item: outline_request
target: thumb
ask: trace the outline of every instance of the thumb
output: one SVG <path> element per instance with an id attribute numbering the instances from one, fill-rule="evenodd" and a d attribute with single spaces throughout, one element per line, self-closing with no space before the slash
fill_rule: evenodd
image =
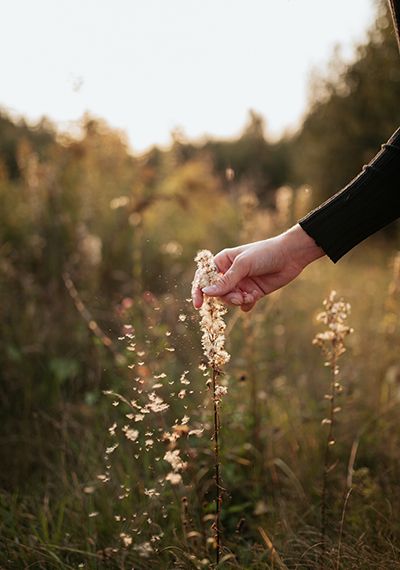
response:
<path id="1" fill-rule="evenodd" d="M 243 264 L 244 263 L 237 262 L 238 258 L 236 258 L 229 270 L 224 274 L 220 276 L 217 282 L 212 285 L 206 287 L 201 290 L 207 295 L 214 296 L 221 296 L 225 295 L 234 289 L 237 285 L 243 278 L 247 276 L 247 271 Z"/>

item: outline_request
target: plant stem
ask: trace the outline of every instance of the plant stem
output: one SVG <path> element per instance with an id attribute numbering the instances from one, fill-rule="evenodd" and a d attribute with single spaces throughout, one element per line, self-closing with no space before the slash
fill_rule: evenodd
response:
<path id="1" fill-rule="evenodd" d="M 214 475 L 216 486 L 216 503 L 214 528 L 216 533 L 215 537 L 216 539 L 216 564 L 219 565 L 220 549 L 220 531 L 219 527 L 220 509 L 220 505 L 221 501 L 220 496 L 220 475 L 219 452 L 219 443 L 218 439 L 219 425 L 218 404 L 216 396 L 216 380 L 218 376 L 218 372 L 213 368 L 213 404 L 214 426 L 214 440 L 215 462 L 215 475 Z"/>
<path id="2" fill-rule="evenodd" d="M 325 547 L 326 523 L 326 501 L 327 479 L 328 473 L 332 468 L 328 468 L 329 458 L 329 449 L 331 444 L 333 432 L 334 410 L 335 382 L 336 361 L 333 355 L 331 364 L 331 384 L 330 407 L 329 428 L 327 438 L 325 451 L 324 468 L 323 485 L 321 499 L 321 547 L 320 566 L 322 569 L 324 565 Z M 334 356 L 334 346 L 333 348 L 333 354 Z"/>

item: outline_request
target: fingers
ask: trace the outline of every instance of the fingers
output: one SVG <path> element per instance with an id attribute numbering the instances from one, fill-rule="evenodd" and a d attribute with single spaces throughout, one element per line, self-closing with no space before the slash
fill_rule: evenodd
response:
<path id="1" fill-rule="evenodd" d="M 247 274 L 247 269 L 243 263 L 242 263 L 236 258 L 226 273 L 221 275 L 217 283 L 202 289 L 204 293 L 210 296 L 217 296 L 221 298 L 229 293 L 234 292 L 238 284 Z M 242 299 L 240 293 L 239 296 L 233 296 L 230 298 L 239 300 L 242 305 Z"/>
<path id="2" fill-rule="evenodd" d="M 245 304 L 241 306 L 241 310 L 246 313 L 252 310 L 256 303 L 254 301 L 253 303 Z"/>
<path id="3" fill-rule="evenodd" d="M 252 309 L 260 297 L 259 293 L 255 289 L 252 293 L 242 292 L 236 288 L 235 290 L 224 296 L 219 297 L 222 301 L 231 306 L 240 306 L 242 310 L 246 312 Z M 200 289 L 192 288 L 192 299 L 194 308 L 197 309 L 201 308 L 203 301 L 203 293 Z"/>
<path id="4" fill-rule="evenodd" d="M 250 294 L 246 291 L 241 291 L 240 289 L 236 289 L 230 292 L 226 295 L 219 298 L 228 305 L 240 306 L 242 310 L 248 311 L 252 309 L 256 303 L 261 297 L 260 293 L 256 290 L 253 290 Z"/>
<path id="5" fill-rule="evenodd" d="M 217 283 L 200 289 L 198 287 L 197 271 L 193 284 L 192 291 L 192 298 L 194 307 L 198 309 L 202 306 L 203 300 L 203 293 L 209 296 L 215 296 L 219 298 L 228 305 L 241 306 L 243 310 L 250 310 L 259 299 L 264 295 L 263 291 L 255 289 L 255 284 L 253 279 L 247 277 L 249 270 L 246 259 L 241 259 L 240 253 L 233 261 L 229 260 L 227 252 L 232 250 L 224 250 L 216 259 L 216 263 L 222 272 L 226 271 L 224 274 L 220 272 L 220 277 Z"/>

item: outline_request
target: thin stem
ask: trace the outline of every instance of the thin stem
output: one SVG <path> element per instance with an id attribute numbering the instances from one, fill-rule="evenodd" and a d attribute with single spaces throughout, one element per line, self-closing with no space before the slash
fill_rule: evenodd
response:
<path id="1" fill-rule="evenodd" d="M 350 488 L 346 496 L 343 509 L 339 537 L 338 548 L 337 565 L 336 570 L 339 570 L 340 566 L 340 553 L 342 537 L 344 521 L 345 517 L 345 513 L 350 494 L 352 492 L 352 488 Z"/>
<path id="2" fill-rule="evenodd" d="M 220 497 L 220 474 L 219 451 L 219 442 L 218 437 L 219 429 L 218 404 L 216 396 L 216 380 L 218 376 L 218 372 L 213 368 L 213 401 L 214 423 L 214 440 L 215 462 L 215 476 L 214 476 L 216 484 L 216 502 L 214 527 L 216 534 L 215 536 L 216 540 L 216 563 L 219 564 L 220 550 L 220 531 L 219 527 L 220 509 L 221 500 Z"/>
<path id="3" fill-rule="evenodd" d="M 327 479 L 328 474 L 333 467 L 328 467 L 329 459 L 329 450 L 331 445 L 333 432 L 334 410 L 335 383 L 336 373 L 336 360 L 334 356 L 335 351 L 335 347 L 333 346 L 331 366 L 331 384 L 330 407 L 329 428 L 327 438 L 325 451 L 324 468 L 323 485 L 321 499 L 321 547 L 320 566 L 322 569 L 324 564 L 325 548 L 326 522 L 326 501 Z"/>

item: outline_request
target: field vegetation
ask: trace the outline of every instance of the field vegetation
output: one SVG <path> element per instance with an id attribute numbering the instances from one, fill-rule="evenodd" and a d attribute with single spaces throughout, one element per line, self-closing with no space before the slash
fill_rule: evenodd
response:
<path id="1" fill-rule="evenodd" d="M 221 248 L 274 235 L 284 230 L 355 175 L 400 123 L 400 72 L 397 48 L 386 5 L 378 2 L 376 22 L 353 64 L 337 64 L 313 80 L 309 111 L 299 132 L 276 143 L 267 139 L 262 118 L 253 112 L 238 140 L 195 143 L 174 131 L 169 149 L 153 148 L 142 156 L 133 156 L 123 135 L 98 118 L 83 116 L 77 136 L 60 132 L 45 119 L 34 128 L 0 114 L 0 483 L 0 567 L 4 569 L 178 569 L 201 568 L 284 569 L 400 569 L 400 261 L 397 223 L 359 246 L 336 265 L 324 258 L 307 268 L 296 281 L 265 299 L 248 315 L 230 307 L 225 316 L 225 349 L 231 357 L 217 374 L 218 399 L 212 389 L 213 376 L 201 344 L 200 318 L 189 299 L 199 249 L 217 253 Z M 345 304 L 345 325 L 353 330 L 342 338 L 345 351 L 331 355 L 333 337 L 326 334 L 326 317 L 332 290 Z M 216 481 L 215 402 L 218 414 L 218 477 Z"/>

